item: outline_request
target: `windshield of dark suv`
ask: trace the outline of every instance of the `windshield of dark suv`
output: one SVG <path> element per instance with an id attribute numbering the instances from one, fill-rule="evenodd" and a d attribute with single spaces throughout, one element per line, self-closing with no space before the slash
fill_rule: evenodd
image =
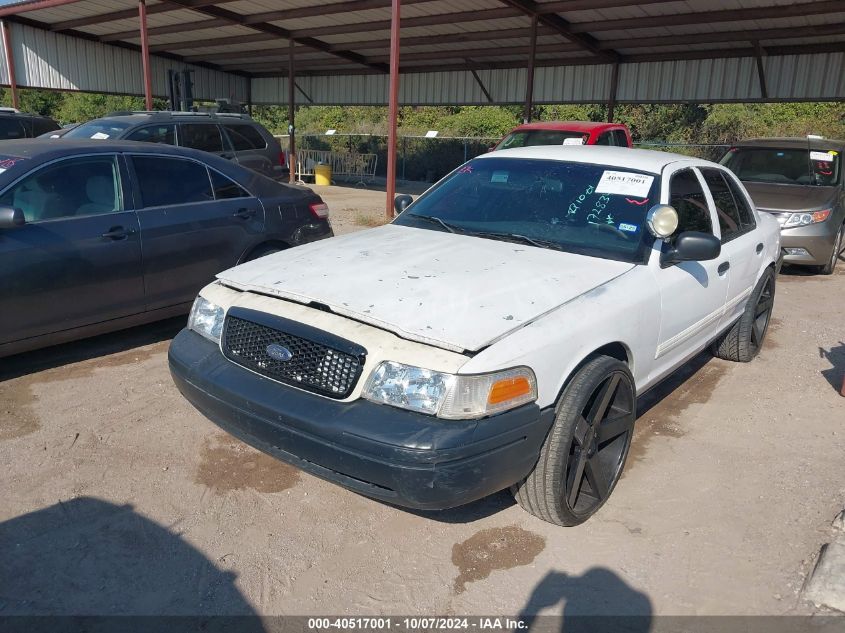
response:
<path id="1" fill-rule="evenodd" d="M 117 139 L 132 124 L 124 121 L 108 119 L 98 119 L 82 124 L 65 134 L 63 138 L 76 139 Z"/>
<path id="2" fill-rule="evenodd" d="M 731 149 L 720 162 L 735 173 L 740 180 L 754 182 L 799 185 L 832 186 L 838 184 L 841 158 L 836 150 L 787 149 L 755 147 L 740 147 Z"/>
<path id="3" fill-rule="evenodd" d="M 659 176 L 627 168 L 547 160 L 492 157 L 473 160 L 452 172 L 423 195 L 395 220 L 394 224 L 459 233 L 610 259 L 643 264 L 653 241 L 646 228 L 646 212 L 658 201 Z"/>

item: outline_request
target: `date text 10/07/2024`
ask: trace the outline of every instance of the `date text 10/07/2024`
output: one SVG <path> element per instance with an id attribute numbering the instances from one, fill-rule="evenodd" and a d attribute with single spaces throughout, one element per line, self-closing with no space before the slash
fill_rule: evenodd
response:
<path id="1" fill-rule="evenodd" d="M 495 617 L 416 617 L 317 617 L 308 619 L 307 626 L 309 631 L 346 630 L 371 631 L 391 630 L 404 631 L 472 630 L 489 631 L 495 630 L 508 631 L 515 631 L 529 629 L 529 623 L 519 618 Z"/>

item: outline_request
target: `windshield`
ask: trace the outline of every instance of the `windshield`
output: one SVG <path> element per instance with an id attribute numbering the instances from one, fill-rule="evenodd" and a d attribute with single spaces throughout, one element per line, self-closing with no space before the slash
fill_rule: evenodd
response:
<path id="1" fill-rule="evenodd" d="M 739 179 L 744 181 L 798 185 L 832 186 L 838 184 L 841 159 L 839 153 L 833 150 L 813 151 L 805 149 L 749 148 L 732 148 L 720 162 L 735 173 Z"/>
<path id="2" fill-rule="evenodd" d="M 111 139 L 118 138 L 131 124 L 127 122 L 104 119 L 90 121 L 80 125 L 64 134 L 64 138 L 87 139 Z"/>
<path id="3" fill-rule="evenodd" d="M 635 263 L 644 263 L 653 240 L 646 229 L 645 217 L 648 209 L 657 202 L 659 179 L 656 175 L 628 169 L 559 161 L 495 157 L 474 159 L 451 173 L 418 199 L 395 220 L 395 224 L 459 233 L 476 234 L 492 239 L 506 239 L 534 246 Z"/>
<path id="4" fill-rule="evenodd" d="M 499 150 L 532 146 L 555 145 L 581 145 L 586 144 L 589 138 L 589 134 L 574 131 L 552 130 L 527 130 L 513 132 L 507 135 L 495 148 Z"/>

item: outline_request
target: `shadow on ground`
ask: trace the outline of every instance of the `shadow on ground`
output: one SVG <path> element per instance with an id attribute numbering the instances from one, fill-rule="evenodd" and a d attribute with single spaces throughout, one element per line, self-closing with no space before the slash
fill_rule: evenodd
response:
<path id="1" fill-rule="evenodd" d="M 597 567 L 588 570 L 580 576 L 574 576 L 561 572 L 549 572 L 535 587 L 519 617 L 533 633 L 583 632 L 598 633 L 610 632 L 619 633 L 647 633 L 652 627 L 653 604 L 647 595 L 633 588 L 611 570 Z M 549 614 L 537 616 L 541 611 Z"/>
<path id="2" fill-rule="evenodd" d="M 831 364 L 831 368 L 821 371 L 821 373 L 837 393 L 841 393 L 845 379 L 845 342 L 840 341 L 838 345 L 832 346 L 829 350 L 819 347 L 819 354 L 821 358 L 825 359 Z"/>
<path id="3" fill-rule="evenodd" d="M 0 570 L 0 619 L 16 616 L 200 616 L 255 616 L 253 610 L 234 584 L 235 574 L 221 569 L 178 535 L 135 512 L 131 506 L 119 506 L 97 499 L 83 497 L 64 502 L 0 523 L 0 536 L 4 557 Z M 265 631 L 259 619 L 240 617 L 237 630 L 249 633 Z M 167 620 L 147 622 L 148 630 L 169 629 Z M 181 620 L 180 628 L 193 630 L 196 621 Z M 22 620 L 19 624 L 35 623 Z"/>
<path id="4" fill-rule="evenodd" d="M 121 352 L 171 339 L 184 327 L 187 321 L 187 316 L 180 316 L 161 321 L 128 329 L 45 348 L 0 359 L 0 382 L 37 372 Z"/>

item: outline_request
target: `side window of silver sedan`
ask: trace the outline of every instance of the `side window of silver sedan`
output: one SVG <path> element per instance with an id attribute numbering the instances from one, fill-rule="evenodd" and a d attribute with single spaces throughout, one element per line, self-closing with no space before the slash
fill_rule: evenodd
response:
<path id="1" fill-rule="evenodd" d="M 692 169 L 684 169 L 674 174 L 670 181 L 670 195 L 669 204 L 677 210 L 679 222 L 676 234 L 688 231 L 695 231 L 713 234 L 711 217 L 706 198 L 698 177 Z"/>

